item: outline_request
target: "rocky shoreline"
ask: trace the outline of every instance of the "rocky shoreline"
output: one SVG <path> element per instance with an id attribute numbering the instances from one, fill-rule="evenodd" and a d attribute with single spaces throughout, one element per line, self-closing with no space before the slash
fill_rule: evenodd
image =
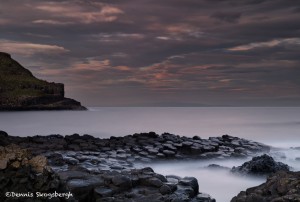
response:
<path id="1" fill-rule="evenodd" d="M 42 154 L 50 150 L 55 151 L 72 151 L 76 152 L 83 151 L 88 151 L 97 152 L 105 158 L 112 158 L 133 161 L 141 161 L 148 162 L 156 160 L 179 159 L 212 159 L 210 158 L 224 159 L 233 157 L 238 158 L 242 158 L 252 156 L 257 153 L 266 152 L 270 150 L 269 146 L 253 141 L 227 135 L 223 135 L 222 137 L 211 137 L 208 139 L 203 139 L 198 136 L 191 137 L 182 137 L 177 135 L 166 133 L 159 135 L 153 132 L 129 135 L 122 137 L 111 137 L 107 139 L 96 138 L 90 135 L 85 135 L 81 136 L 77 134 L 63 136 L 59 135 L 20 137 L 9 136 L 4 132 L 0 132 L 1 139 L 0 144 L 5 145 L 13 143 L 19 145 L 23 148 L 29 148 L 33 153 Z"/>
<path id="2" fill-rule="evenodd" d="M 177 202 L 175 201 L 211 202 L 215 201 L 212 197 L 207 194 L 201 192 L 196 178 L 172 175 L 164 176 L 154 172 L 150 167 L 143 168 L 136 166 L 142 162 L 148 162 L 195 159 L 217 159 L 244 158 L 258 155 L 262 153 L 266 153 L 270 151 L 270 147 L 260 143 L 227 135 L 205 139 L 195 136 L 192 138 L 179 136 L 167 133 L 160 135 L 153 132 L 129 135 L 122 137 L 111 137 L 108 139 L 102 139 L 87 135 L 81 136 L 77 134 L 64 136 L 58 135 L 22 137 L 9 136 L 6 132 L 0 131 L 0 148 L 2 154 L 0 162 L 0 189 L 3 194 L 8 187 L 2 180 L 8 177 L 6 173 L 19 170 L 29 165 L 32 167 L 31 163 L 22 163 L 22 159 L 11 159 L 6 157 L 5 151 L 14 144 L 16 148 L 27 151 L 33 156 L 43 156 L 47 160 L 47 165 L 42 160 L 42 171 L 40 168 L 39 173 L 43 173 L 46 169 L 46 176 L 53 173 L 55 179 L 59 179 L 59 184 L 66 190 L 71 192 L 75 197 L 67 200 L 92 202 L 96 201 L 170 201 Z M 9 201 L 9 198 L 4 198 L 4 201 Z"/>

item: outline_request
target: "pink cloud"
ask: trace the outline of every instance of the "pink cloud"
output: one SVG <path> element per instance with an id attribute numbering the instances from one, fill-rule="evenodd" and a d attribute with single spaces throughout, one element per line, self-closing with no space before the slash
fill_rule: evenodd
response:
<path id="1" fill-rule="evenodd" d="M 36 9 L 53 14 L 53 17 L 57 18 L 58 17 L 63 17 L 67 18 L 67 22 L 63 22 L 51 19 L 45 19 L 32 21 L 35 23 L 54 24 L 59 22 L 64 23 L 70 23 L 70 19 L 73 23 L 79 22 L 81 23 L 88 24 L 98 22 L 109 22 L 116 21 L 119 15 L 124 13 L 122 10 L 116 7 L 99 3 L 96 3 L 91 6 L 88 4 L 82 4 L 66 2 L 53 2 L 49 3 L 41 3 L 35 7 Z M 71 20 L 75 20 L 75 22 L 73 21 Z"/>
<path id="2" fill-rule="evenodd" d="M 2 51 L 8 52 L 12 54 L 18 54 L 26 56 L 30 56 L 37 53 L 52 54 L 56 54 L 68 52 L 69 50 L 61 46 L 56 45 L 42 44 L 26 42 L 22 42 L 6 40 L 0 40 L 1 48 Z"/>

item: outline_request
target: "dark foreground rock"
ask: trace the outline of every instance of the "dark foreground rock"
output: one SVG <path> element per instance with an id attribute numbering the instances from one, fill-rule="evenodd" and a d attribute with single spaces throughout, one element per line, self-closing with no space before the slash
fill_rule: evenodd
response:
<path id="1" fill-rule="evenodd" d="M 111 171 L 104 171 L 96 175 L 88 175 L 81 171 L 74 171 L 60 172 L 59 174 L 63 180 L 67 183 L 71 191 L 79 201 L 86 202 L 92 201 L 121 202 L 160 202 L 164 201 L 177 202 L 185 201 L 198 202 L 212 202 L 216 201 L 206 194 L 199 193 L 199 189 L 197 179 L 190 177 L 181 178 L 176 176 L 170 177 L 166 177 L 156 173 L 150 168 L 144 168 L 142 169 L 135 169 L 128 171 L 121 172 Z"/>
<path id="2" fill-rule="evenodd" d="M 60 180 L 59 176 L 52 171 L 47 165 L 47 159 L 42 156 L 32 156 L 28 150 L 21 148 L 15 145 L 10 145 L 6 147 L 0 147 L 0 197 L 1 201 L 5 202 L 12 201 L 19 201 L 21 202 L 26 201 L 30 202 L 31 201 L 39 202 L 40 201 L 50 201 L 51 196 L 56 193 L 63 193 L 65 194 L 58 197 L 54 196 L 51 201 L 75 201 L 71 193 L 67 189 L 65 184 Z"/>
<path id="3" fill-rule="evenodd" d="M 23 110 L 85 110 L 86 108 L 82 106 L 78 101 L 68 98 L 64 98 L 64 85 L 59 83 L 51 83 L 38 79 L 28 70 L 23 67 L 17 62 L 11 58 L 9 54 L 0 52 L 0 111 Z"/>
<path id="4" fill-rule="evenodd" d="M 137 202 L 145 201 L 154 202 L 166 201 L 175 202 L 187 201 L 194 202 L 215 202 L 208 194 L 200 193 L 197 179 L 192 177 L 165 176 L 155 173 L 151 168 L 135 169 L 130 169 L 119 171 L 108 170 L 102 169 L 101 164 L 97 164 L 98 171 L 77 165 L 79 161 L 73 162 L 75 158 L 67 160 L 71 165 L 64 170 L 57 170 L 55 174 L 52 169 L 48 166 L 48 162 L 45 156 L 32 156 L 29 150 L 23 149 L 16 145 L 9 145 L 5 147 L 0 147 L 0 185 L 1 201 L 59 201 L 68 201 L 91 202 L 105 201 L 112 202 L 124 201 Z M 65 165 L 66 160 L 62 159 L 60 154 L 55 153 L 52 157 L 58 165 Z M 50 200 L 54 193 L 62 194 L 62 197 L 55 196 Z M 88 159 L 93 159 L 92 154 Z"/>
<path id="5" fill-rule="evenodd" d="M 234 173 L 248 174 L 253 175 L 266 175 L 274 173 L 278 171 L 289 171 L 289 166 L 285 164 L 280 162 L 276 162 L 272 157 L 265 154 L 264 155 L 255 157 L 253 157 L 251 161 L 246 162 L 242 165 L 237 167 L 233 167 L 231 171 Z"/>
<path id="6" fill-rule="evenodd" d="M 22 156 L 11 160 L 9 152 L 0 158 L 0 166 L 1 172 L 6 173 L 14 166 L 22 166 L 24 161 L 26 161 L 30 170 L 29 177 L 32 170 L 43 177 L 29 183 L 46 183 L 45 187 L 53 187 L 49 184 L 55 179 L 59 187 L 56 186 L 55 190 L 61 186 L 74 195 L 75 200 L 85 202 L 105 201 L 152 202 L 161 201 L 180 202 L 184 201 L 199 202 L 211 202 L 216 201 L 206 194 L 199 192 L 199 186 L 196 178 L 190 177 L 186 177 L 182 178 L 174 175 L 167 176 L 163 176 L 154 172 L 151 168 L 139 168 L 135 166 L 143 162 L 148 162 L 174 160 L 199 159 L 214 159 L 239 158 L 257 155 L 257 153 L 269 151 L 270 147 L 263 144 L 227 135 L 220 137 L 212 137 L 208 139 L 203 139 L 197 136 L 191 138 L 179 136 L 167 133 L 160 135 L 153 132 L 130 135 L 122 137 L 112 137 L 108 139 L 102 139 L 87 135 L 81 136 L 77 134 L 66 136 L 57 135 L 24 137 L 19 137 L 9 136 L 6 132 L 0 131 L 0 146 L 5 146 L 5 152 L 12 142 L 25 151 L 37 156 L 38 157 L 29 157 L 25 160 Z M 14 179 L 11 174 L 5 178 Z M 15 182 L 22 184 L 19 178 Z M 12 186 L 5 185 L 8 190 Z M 45 170 L 47 164 L 51 167 Z M 26 190 L 32 191 L 32 189 L 23 189 Z M 22 179 L 26 178 L 26 173 Z M 25 185 L 29 187 L 35 185 Z M 49 190 L 45 188 L 45 193 Z M 3 194 L 7 190 L 3 190 Z"/>
<path id="7" fill-rule="evenodd" d="M 300 172 L 288 172 L 280 171 L 273 175 L 268 178 L 266 183 L 256 187 L 250 188 L 245 191 L 240 192 L 237 196 L 232 199 L 231 202 L 300 202 Z"/>

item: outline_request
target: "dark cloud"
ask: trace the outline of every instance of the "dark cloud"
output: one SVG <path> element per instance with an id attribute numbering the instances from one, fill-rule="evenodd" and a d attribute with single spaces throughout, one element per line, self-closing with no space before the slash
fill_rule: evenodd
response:
<path id="1" fill-rule="evenodd" d="M 222 21 L 233 23 L 237 22 L 241 17 L 242 15 L 242 13 L 238 12 L 226 12 L 220 11 L 215 13 L 210 17 L 215 18 Z"/>
<path id="2" fill-rule="evenodd" d="M 43 79 L 65 83 L 68 96 L 81 100 L 86 105 L 97 106 L 162 106 L 251 105 L 299 105 L 300 98 L 299 94 L 300 86 L 298 77 L 300 61 L 299 57 L 300 45 L 300 18 L 298 14 L 299 6 L 294 0 L 247 0 L 243 1 L 227 0 L 166 0 L 162 1 L 118 0 L 111 1 L 105 0 L 48 0 L 42 1 L 32 0 L 1 2 L 0 13 L 0 50 L 9 52 L 37 76 Z"/>

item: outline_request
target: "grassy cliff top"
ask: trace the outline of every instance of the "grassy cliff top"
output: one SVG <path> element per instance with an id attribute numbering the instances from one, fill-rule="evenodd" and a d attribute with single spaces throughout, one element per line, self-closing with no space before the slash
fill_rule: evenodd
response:
<path id="1" fill-rule="evenodd" d="M 41 80 L 33 76 L 31 72 L 25 68 L 16 61 L 12 59 L 10 55 L 6 53 L 0 52 L 0 111 L 25 110 L 87 110 L 78 101 L 68 98 L 64 98 L 64 85 L 59 83 L 50 83 L 46 81 Z"/>
<path id="2" fill-rule="evenodd" d="M 5 98 L 11 100 L 13 100 L 19 97 L 25 97 L 40 96 L 47 95 L 48 93 L 47 89 L 51 91 L 51 88 L 54 88 L 55 83 L 49 83 L 45 81 L 35 78 L 32 73 L 21 65 L 16 61 L 12 59 L 10 55 L 6 53 L 0 52 L 0 94 L 2 99 Z"/>

